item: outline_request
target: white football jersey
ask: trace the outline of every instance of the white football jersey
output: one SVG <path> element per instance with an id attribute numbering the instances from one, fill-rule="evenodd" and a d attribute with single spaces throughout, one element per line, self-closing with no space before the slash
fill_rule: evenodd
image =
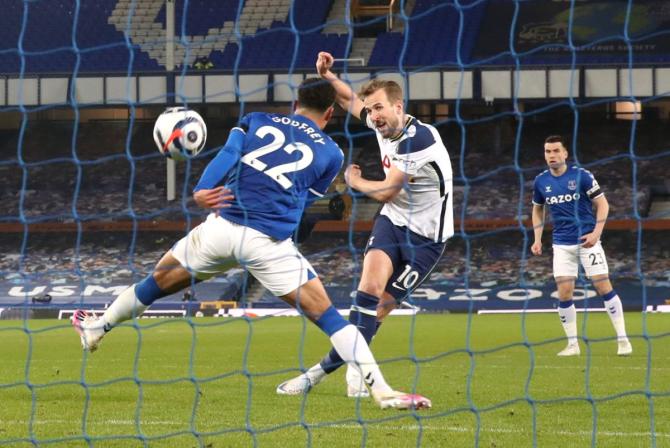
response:
<path id="1" fill-rule="evenodd" d="M 387 202 L 382 208 L 381 214 L 387 216 L 395 225 L 408 227 L 411 231 L 437 242 L 443 242 L 454 235 L 453 208 L 453 179 L 451 163 L 448 152 L 438 132 L 433 126 L 423 123 L 414 117 L 407 115 L 403 131 L 398 137 L 389 139 L 383 138 L 363 108 L 361 117 L 369 128 L 375 130 L 379 145 L 384 170 L 387 174 L 392 164 L 408 175 L 408 182 L 392 201 Z"/>

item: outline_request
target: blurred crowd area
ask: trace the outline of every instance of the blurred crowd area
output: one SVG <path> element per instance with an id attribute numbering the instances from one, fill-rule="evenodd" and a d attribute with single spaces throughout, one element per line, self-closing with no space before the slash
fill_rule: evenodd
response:
<path id="1" fill-rule="evenodd" d="M 469 282 L 476 283 L 541 285 L 552 279 L 551 236 L 546 232 L 544 236 L 544 254 L 540 256 L 530 255 L 533 235 L 518 228 L 479 233 L 458 233 L 451 239 L 437 267 L 431 275 L 430 280 L 452 282 L 459 284 Z M 664 237 L 664 231 L 641 231 L 638 245 L 638 233 L 630 231 L 606 231 L 602 239 L 612 279 L 639 279 L 643 276 L 647 282 L 670 285 L 670 240 Z M 357 234 L 350 245 L 341 236 L 324 234 L 318 236 L 310 238 L 301 246 L 304 254 L 323 275 L 327 284 L 345 286 L 357 281 L 360 271 L 366 234 Z"/>
<path id="2" fill-rule="evenodd" d="M 134 221 L 139 226 L 148 222 L 199 222 L 207 214 L 192 202 L 191 192 L 203 169 L 227 138 L 229 129 L 237 123 L 233 115 L 210 117 L 203 111 L 209 127 L 208 149 L 192 160 L 177 164 L 176 201 L 166 200 L 166 163 L 152 141 L 153 120 L 83 121 L 74 126 L 72 121 L 27 120 L 24 130 L 0 130 L 0 225 L 34 223 L 53 225 L 72 223 Z M 523 121 L 503 114 L 492 120 L 474 114 L 459 121 L 452 118 L 433 119 L 444 140 L 451 155 L 454 174 L 454 212 L 456 220 L 480 220 L 488 225 L 497 220 L 526 219 L 530 216 L 533 178 L 545 168 L 543 146 L 546 135 L 564 132 L 575 145 L 570 144 L 570 159 L 594 172 L 611 205 L 610 219 L 663 218 L 649 215 L 650 203 L 657 192 L 667 195 L 670 158 L 667 123 L 653 119 L 631 122 L 590 116 L 584 112 L 576 122 L 572 112 L 531 115 Z M 27 278 L 37 281 L 76 281 L 88 284 L 128 283 L 142 278 L 184 232 L 132 231 L 25 233 L 0 232 L 0 279 L 19 284 Z M 544 283 L 551 280 L 550 235 L 545 233 L 545 257 L 529 257 L 530 235 L 519 228 L 502 228 L 482 233 L 458 231 L 430 280 L 452 282 Z M 613 278 L 639 278 L 670 285 L 670 240 L 664 231 L 631 232 L 605 230 L 604 241 Z M 300 247 L 329 285 L 356 285 L 367 234 L 314 232 Z M 355 121 L 345 121 L 341 114 L 326 130 L 343 148 L 347 162 L 360 164 L 366 178 L 377 179 L 383 177 L 375 134 Z M 328 198 L 306 212 L 310 226 L 320 219 L 346 219 L 348 214 L 329 206 Z M 358 197 L 351 219 L 370 220 L 379 206 L 375 202 Z M 347 194 L 341 173 L 332 189 Z"/>
<path id="3" fill-rule="evenodd" d="M 72 121 L 28 121 L 25 130 L 0 131 L 0 222 L 17 222 L 22 219 L 59 222 L 90 221 L 120 221 L 132 219 L 182 220 L 203 215 L 192 202 L 191 191 L 207 163 L 225 142 L 229 129 L 236 124 L 235 118 L 207 120 L 209 125 L 208 148 L 195 158 L 177 164 L 176 201 L 166 201 L 166 162 L 156 149 L 152 138 L 153 120 L 87 121 L 74 126 Z M 513 117 L 503 116 L 496 120 L 477 118 L 459 121 L 451 118 L 437 119 L 437 126 L 450 152 L 454 173 L 454 210 L 456 218 L 488 220 L 526 218 L 530 216 L 533 179 L 544 169 L 543 143 L 546 135 L 564 132 L 572 142 L 576 130 L 575 144 L 569 148 L 571 162 L 577 162 L 594 173 L 611 204 L 610 219 L 634 219 L 639 216 L 647 217 L 654 190 L 670 191 L 667 175 L 670 159 L 667 147 L 669 129 L 667 123 L 654 120 L 631 122 L 583 117 L 574 129 L 574 115 L 557 113 L 550 116 L 531 117 L 521 123 Z M 383 176 L 376 139 L 373 133 L 355 120 L 345 122 L 341 119 L 327 129 L 345 151 L 346 160 L 362 165 L 365 178 L 378 179 Z M 335 181 L 335 188 L 342 193 L 346 188 L 341 174 Z"/>
<path id="4" fill-rule="evenodd" d="M 5 282 L 20 284 L 27 278 L 34 283 L 84 283 L 88 285 L 120 283 L 128 284 L 137 281 L 150 272 L 160 258 L 185 233 L 181 232 L 85 232 L 79 233 L 44 233 L 18 234 L 0 233 L 0 278 Z M 516 284 L 541 285 L 552 280 L 551 239 L 547 233 L 544 239 L 544 255 L 537 257 L 530 255 L 531 236 L 518 228 L 480 233 L 459 233 L 449 241 L 447 249 L 429 280 L 454 284 Z M 670 286 L 670 240 L 665 235 L 666 231 L 606 231 L 603 240 L 612 279 L 644 279 L 649 285 Z M 356 286 L 360 274 L 363 251 L 367 237 L 367 233 L 345 233 L 313 232 L 300 246 L 300 250 L 312 264 L 325 283 L 330 286 Z"/>
<path id="5" fill-rule="evenodd" d="M 584 118 L 576 122 L 579 126 L 573 129 L 575 119 L 570 113 L 546 117 L 531 117 L 522 123 L 511 117 L 490 121 L 483 119 L 468 120 L 464 123 L 449 119 L 437 126 L 450 154 L 454 173 L 454 211 L 456 218 L 488 220 L 519 218 L 530 219 L 534 177 L 547 168 L 544 159 L 544 141 L 548 135 L 558 134 L 568 138 L 569 164 L 576 163 L 592 172 L 600 184 L 610 203 L 610 219 L 634 219 L 638 217 L 647 217 L 654 190 L 667 194 L 670 190 L 667 173 L 670 168 L 670 156 L 667 143 L 670 133 L 666 124 L 658 121 L 638 122 Z M 376 158 L 369 156 L 376 151 L 376 140 L 371 137 L 357 155 L 372 178 L 382 178 L 383 174 Z"/>

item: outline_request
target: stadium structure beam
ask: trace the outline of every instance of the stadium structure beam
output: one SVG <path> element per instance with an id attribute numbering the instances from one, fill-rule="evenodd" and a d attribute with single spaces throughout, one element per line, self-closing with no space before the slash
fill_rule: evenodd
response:
<path id="1" fill-rule="evenodd" d="M 166 32 L 166 71 L 169 77 L 174 70 L 174 46 L 175 0 L 166 0 L 166 22 L 165 26 Z M 167 158 L 166 169 L 167 200 L 172 201 L 176 199 L 176 167 L 175 162 L 172 158 Z"/>

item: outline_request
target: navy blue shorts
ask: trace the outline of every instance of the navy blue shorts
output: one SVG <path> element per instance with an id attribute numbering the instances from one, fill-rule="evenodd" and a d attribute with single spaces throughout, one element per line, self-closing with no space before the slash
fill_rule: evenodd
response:
<path id="1" fill-rule="evenodd" d="M 404 227 L 396 226 L 385 215 L 378 215 L 374 222 L 373 228 L 365 250 L 366 254 L 370 249 L 380 249 L 390 257 L 393 267 L 393 273 L 386 286 L 386 292 L 393 296 L 399 304 L 408 298 L 409 294 L 425 280 L 436 266 L 444 250 L 446 243 L 436 243 L 430 239 L 419 235 Z"/>

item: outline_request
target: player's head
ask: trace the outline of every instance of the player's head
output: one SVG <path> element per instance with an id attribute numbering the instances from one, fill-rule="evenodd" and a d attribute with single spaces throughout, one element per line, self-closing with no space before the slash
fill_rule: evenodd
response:
<path id="1" fill-rule="evenodd" d="M 307 116 L 323 129 L 331 118 L 334 110 L 334 105 L 336 94 L 334 87 L 330 83 L 317 78 L 307 78 L 302 82 L 298 88 L 297 102 L 293 105 L 296 113 Z"/>
<path id="2" fill-rule="evenodd" d="M 558 170 L 564 166 L 568 157 L 568 153 L 567 146 L 563 137 L 559 135 L 551 135 L 545 139 L 544 150 L 545 160 L 551 169 Z"/>
<path id="3" fill-rule="evenodd" d="M 396 82 L 388 80 L 374 79 L 365 84 L 357 94 L 363 103 L 365 109 L 376 128 L 380 132 L 384 138 L 389 138 L 395 135 L 402 129 L 404 117 L 402 88 Z"/>

